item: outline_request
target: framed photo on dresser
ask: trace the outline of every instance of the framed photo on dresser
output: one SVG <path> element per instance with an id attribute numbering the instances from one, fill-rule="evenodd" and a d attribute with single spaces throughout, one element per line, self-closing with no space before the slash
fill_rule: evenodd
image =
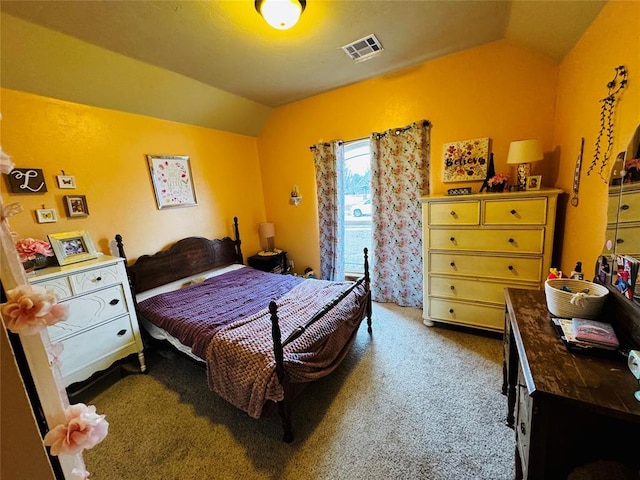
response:
<path id="1" fill-rule="evenodd" d="M 89 234 L 83 230 L 52 234 L 49 234 L 48 237 L 59 265 L 66 265 L 96 258 L 98 255 L 93 242 Z"/>

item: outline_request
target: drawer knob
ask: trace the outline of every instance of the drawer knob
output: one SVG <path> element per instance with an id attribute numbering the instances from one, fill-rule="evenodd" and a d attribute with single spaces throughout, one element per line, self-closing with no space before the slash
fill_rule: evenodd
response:
<path id="1" fill-rule="evenodd" d="M 623 210 L 627 210 L 631 207 L 629 205 L 625 204 L 621 206 L 620 209 Z"/>
<path id="2" fill-rule="evenodd" d="M 98 282 L 102 281 L 102 278 L 103 277 L 99 276 L 95 278 L 95 281 Z"/>
<path id="3" fill-rule="evenodd" d="M 451 236 L 453 237 L 450 237 L 450 241 L 454 244 L 456 244 L 456 240 L 455 237 Z"/>
<path id="4" fill-rule="evenodd" d="M 114 306 L 118 304 L 120 300 L 118 299 L 113 299 L 108 303 L 113 306 Z"/>
<path id="5" fill-rule="evenodd" d="M 450 288 L 450 290 L 454 291 L 455 290 L 455 286 L 453 285 L 451 285 Z"/>
<path id="6" fill-rule="evenodd" d="M 508 242 L 513 244 L 515 241 L 513 238 L 510 238 L 509 237 Z"/>
<path id="7" fill-rule="evenodd" d="M 453 314 L 454 313 L 454 309 L 450 308 L 449 311 L 449 313 Z"/>
<path id="8" fill-rule="evenodd" d="M 450 215 L 455 218 L 456 216 L 457 218 L 457 216 L 456 212 L 452 210 L 451 212 L 450 210 Z"/>
<path id="9" fill-rule="evenodd" d="M 122 336 L 126 334 L 127 332 L 127 330 L 125 329 L 121 329 L 123 330 L 118 331 L 117 336 L 121 337 Z"/>
<path id="10" fill-rule="evenodd" d="M 617 238 L 616 241 L 617 244 L 621 244 L 625 242 L 624 241 L 622 238 Z"/>
<path id="11" fill-rule="evenodd" d="M 453 262 L 450 262 L 450 266 L 454 268 L 455 268 L 455 262 L 451 261 Z"/>
<path id="12" fill-rule="evenodd" d="M 521 422 L 520 425 L 520 430 L 523 435 L 526 435 L 526 426 L 524 422 Z"/>
<path id="13" fill-rule="evenodd" d="M 517 213 L 515 209 L 512 209 L 511 211 L 510 209 L 510 213 L 513 215 L 515 215 Z"/>
<path id="14" fill-rule="evenodd" d="M 513 269 L 515 268 L 511 265 L 508 265 L 508 269 L 511 271 L 515 270 Z"/>

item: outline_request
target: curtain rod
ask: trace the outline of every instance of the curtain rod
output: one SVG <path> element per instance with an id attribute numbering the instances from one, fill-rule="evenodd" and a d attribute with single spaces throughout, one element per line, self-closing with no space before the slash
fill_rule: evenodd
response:
<path id="1" fill-rule="evenodd" d="M 421 120 L 408 125 L 408 126 L 400 128 L 393 128 L 386 131 L 382 133 L 372 132 L 372 135 L 376 135 L 378 139 L 379 138 L 389 134 L 391 132 L 398 134 L 411 128 L 412 126 L 417 124 L 423 126 L 431 126 L 431 122 L 427 120 Z M 338 144 L 355 142 L 365 140 L 370 138 L 370 136 L 365 136 L 367 137 L 358 138 L 346 141 L 338 140 L 337 142 Z M 317 145 L 321 145 L 327 147 L 331 146 L 331 143 L 326 142 L 315 145 L 310 146 L 309 149 L 313 150 L 317 148 Z"/>

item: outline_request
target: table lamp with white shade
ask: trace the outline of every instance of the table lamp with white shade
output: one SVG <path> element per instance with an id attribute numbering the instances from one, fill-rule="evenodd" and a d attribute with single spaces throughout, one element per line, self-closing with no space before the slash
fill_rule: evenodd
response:
<path id="1" fill-rule="evenodd" d="M 526 182 L 526 178 L 531 175 L 531 163 L 539 161 L 544 159 L 542 148 L 539 139 L 525 139 L 511 142 L 507 159 L 507 164 L 517 164 L 517 173 L 518 185 L 520 190 L 525 190 Z"/>
<path id="2" fill-rule="evenodd" d="M 274 255 L 280 253 L 280 250 L 276 249 L 274 246 L 275 229 L 273 223 L 264 222 L 259 224 L 259 235 L 261 244 L 263 251 L 259 252 L 259 255 L 267 256 L 268 255 Z"/>

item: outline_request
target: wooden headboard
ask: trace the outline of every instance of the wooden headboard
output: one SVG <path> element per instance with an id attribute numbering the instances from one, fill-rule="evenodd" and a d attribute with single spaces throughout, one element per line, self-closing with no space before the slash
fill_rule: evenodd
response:
<path id="1" fill-rule="evenodd" d="M 237 263 L 243 264 L 237 217 L 234 217 L 234 224 L 235 240 L 228 237 L 210 240 L 203 237 L 188 237 L 178 241 L 166 250 L 160 251 L 152 255 L 144 255 L 138 258 L 135 263 L 127 267 L 130 280 L 134 293 L 138 293 L 215 268 Z M 115 236 L 120 256 L 126 259 L 121 234 Z"/>

